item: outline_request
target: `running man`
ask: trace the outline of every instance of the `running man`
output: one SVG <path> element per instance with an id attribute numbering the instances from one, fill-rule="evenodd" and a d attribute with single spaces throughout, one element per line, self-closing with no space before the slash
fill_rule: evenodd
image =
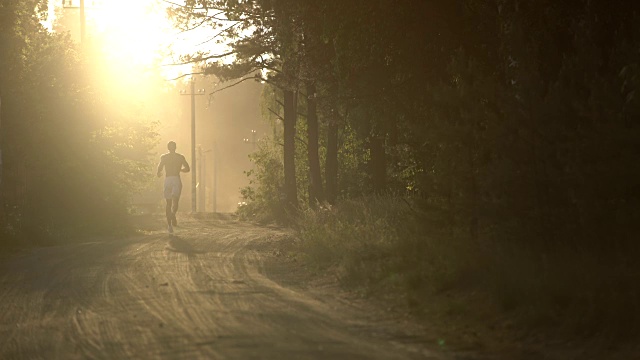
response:
<path id="1" fill-rule="evenodd" d="M 168 232 L 173 234 L 173 226 L 177 225 L 176 213 L 178 209 L 178 205 L 182 187 L 180 176 L 180 172 L 189 172 L 190 168 L 184 156 L 175 152 L 177 147 L 175 141 L 170 141 L 167 145 L 169 152 L 162 155 L 157 170 L 157 176 L 161 178 L 163 166 L 165 169 L 166 175 L 164 185 L 164 196 L 166 200 L 166 217 L 168 225 Z"/>

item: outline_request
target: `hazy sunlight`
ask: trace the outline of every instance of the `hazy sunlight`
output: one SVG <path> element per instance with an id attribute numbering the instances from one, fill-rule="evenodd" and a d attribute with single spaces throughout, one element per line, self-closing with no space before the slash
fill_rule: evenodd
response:
<path id="1" fill-rule="evenodd" d="M 138 0 L 134 1 L 124 0 L 85 0 L 86 40 L 92 42 L 101 50 L 110 67 L 118 70 L 118 77 L 124 77 L 131 81 L 141 73 L 155 70 L 166 79 L 171 79 L 190 72 L 192 65 L 165 66 L 174 62 L 179 54 L 193 53 L 196 49 L 195 44 L 200 43 L 208 34 L 196 30 L 184 33 L 174 28 L 166 13 L 167 4 L 159 0 Z M 79 21 L 79 8 L 80 0 L 65 0 L 64 10 L 60 1 L 49 0 L 50 18 L 43 24 L 50 29 L 55 21 L 55 12 L 61 12 L 73 21 Z M 208 46 L 216 46 L 212 41 Z M 80 37 L 72 32 L 72 36 Z"/>
<path id="2" fill-rule="evenodd" d="M 90 11 L 92 17 L 95 22 L 96 31 L 104 42 L 104 47 L 113 58 L 123 62 L 137 65 L 150 66 L 161 55 L 160 51 L 167 51 L 176 32 L 165 15 L 162 7 L 152 0 L 142 1 L 112 0 L 105 3 L 94 11 Z"/>

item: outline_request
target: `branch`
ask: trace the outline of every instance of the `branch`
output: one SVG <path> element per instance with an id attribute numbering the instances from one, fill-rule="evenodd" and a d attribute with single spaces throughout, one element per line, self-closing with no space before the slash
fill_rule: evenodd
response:
<path id="1" fill-rule="evenodd" d="M 201 21 L 201 22 L 193 27 L 189 28 L 188 26 L 186 29 L 179 31 L 178 34 L 182 34 L 196 29 L 203 25 L 209 19 L 205 18 Z"/>
<path id="2" fill-rule="evenodd" d="M 282 71 L 278 69 L 266 65 L 266 62 L 263 56 L 265 54 L 260 54 L 259 56 L 258 54 L 259 62 L 257 62 L 260 66 L 261 68 L 272 71 L 279 74 L 283 72 Z"/>
<path id="3" fill-rule="evenodd" d="M 214 59 L 221 58 L 238 53 L 235 51 L 232 51 L 222 54 L 211 55 L 195 59 L 194 59 L 180 63 L 163 64 L 160 66 L 174 66 L 190 64 L 205 61 L 210 59 Z"/>
<path id="4" fill-rule="evenodd" d="M 203 17 L 211 19 L 211 18 L 218 19 L 215 17 L 221 14 L 225 14 L 225 10 L 214 9 L 214 10 L 218 10 L 218 12 L 212 15 L 209 15 L 209 10 L 207 7 L 207 12 L 205 13 L 194 13 L 193 16 L 196 17 Z"/>
<path id="5" fill-rule="evenodd" d="M 284 121 L 284 118 L 277 113 L 273 110 L 270 108 L 267 109 L 279 119 L 282 121 Z"/>
<path id="6" fill-rule="evenodd" d="M 236 82 L 232 84 L 219 89 L 215 90 L 208 95 L 212 95 L 214 94 L 235 86 L 245 81 L 250 80 L 266 80 L 261 77 L 256 75 L 255 76 L 243 78 Z"/>
<path id="7" fill-rule="evenodd" d="M 226 18 L 220 18 L 215 15 L 221 14 L 219 12 L 218 14 L 212 15 L 208 15 L 209 20 L 210 19 L 213 19 L 222 22 L 235 22 L 238 24 L 245 22 L 247 19 L 234 20 Z"/>
<path id="8" fill-rule="evenodd" d="M 225 7 L 217 7 L 213 6 L 203 7 L 193 7 L 186 5 L 179 4 L 171 1 L 165 0 L 161 0 L 166 3 L 182 9 L 199 10 L 217 10 L 221 13 L 226 13 L 229 9 Z M 208 16 L 211 18 L 222 21 L 236 21 L 240 22 L 252 19 L 262 19 L 269 18 L 274 19 L 275 15 L 259 14 L 247 12 L 245 14 L 246 18 L 240 19 L 241 20 L 223 19 L 218 18 L 214 17 L 219 14 Z"/>
<path id="9" fill-rule="evenodd" d="M 308 146 L 307 142 L 298 136 L 296 136 L 296 140 L 297 140 L 303 144 L 304 145 L 306 146 L 304 147 Z"/>
<path id="10" fill-rule="evenodd" d="M 207 40 L 195 45 L 195 46 L 199 46 L 205 44 L 226 32 L 230 30 L 234 27 L 242 23 L 238 22 L 222 30 L 212 37 Z"/>
<path id="11" fill-rule="evenodd" d="M 283 107 L 284 109 L 284 105 L 283 102 L 277 99 L 275 99 L 276 103 Z M 307 114 L 299 112 L 295 112 L 297 113 L 295 114 L 306 118 L 307 116 Z M 274 84 L 274 86 L 278 87 L 279 88 L 278 86 Z M 283 119 L 282 119 L 283 121 L 285 120 Z M 271 82 L 270 84 L 272 84 Z M 270 108 L 269 110 L 271 110 Z"/>
<path id="12" fill-rule="evenodd" d="M 179 4 L 171 1 L 165 0 L 161 0 L 164 2 L 171 5 L 182 8 L 186 8 L 196 10 L 208 10 L 208 8 L 204 7 L 192 7 L 185 5 Z M 216 9 L 219 10 L 223 10 L 221 9 Z"/>
<path id="13" fill-rule="evenodd" d="M 203 75 L 206 73 L 202 72 L 196 72 L 194 73 L 190 73 L 184 74 L 172 79 L 165 79 L 165 81 L 172 81 L 177 80 L 184 77 L 192 75 Z"/>

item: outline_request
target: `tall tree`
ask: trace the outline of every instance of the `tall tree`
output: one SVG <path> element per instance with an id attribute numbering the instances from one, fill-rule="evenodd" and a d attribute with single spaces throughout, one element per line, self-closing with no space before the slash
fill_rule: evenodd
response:
<path id="1" fill-rule="evenodd" d="M 283 0 L 274 2 L 266 1 L 252 1 L 244 2 L 199 0 L 183 6 L 173 7 L 172 16 L 185 27 L 206 23 L 215 28 L 221 27 L 220 16 L 226 16 L 222 21 L 228 20 L 236 24 L 234 28 L 230 27 L 222 31 L 232 40 L 227 44 L 231 50 L 224 54 L 213 54 L 206 52 L 185 56 L 182 61 L 200 63 L 204 74 L 212 74 L 224 81 L 238 79 L 236 83 L 252 79 L 265 81 L 281 89 L 284 96 L 284 169 L 285 177 L 284 190 L 287 206 L 295 208 L 298 202 L 295 172 L 295 124 L 297 120 L 297 111 L 295 97 L 298 91 L 300 62 L 298 54 L 301 46 L 301 33 L 297 30 L 296 2 Z M 230 64 L 217 60 L 229 55 L 234 55 L 235 61 Z M 259 73 L 266 72 L 266 79 Z"/>
<path id="2" fill-rule="evenodd" d="M 119 111 L 100 111 L 106 108 L 97 94 L 96 85 L 91 82 L 90 71 L 102 71 L 100 67 L 86 58 L 91 55 L 80 53 L 68 36 L 50 33 L 40 24 L 46 13 L 46 1 L 0 1 L 0 95 L 3 101 L 2 137 L 5 172 L 0 195 L 0 202 L 4 211 L 4 217 L 0 223 L 0 237 L 24 238 L 43 243 L 60 240 L 75 234 L 90 232 L 107 232 L 125 227 L 129 197 L 146 182 L 148 170 L 148 154 L 154 140 L 153 127 L 119 115 Z"/>
<path id="3" fill-rule="evenodd" d="M 314 209 L 317 203 L 322 203 L 324 200 L 324 194 L 321 174 L 321 170 L 318 149 L 318 140 L 319 134 L 317 110 L 316 91 L 315 83 L 310 82 L 306 84 L 307 106 L 307 144 L 310 175 L 309 205 Z"/>

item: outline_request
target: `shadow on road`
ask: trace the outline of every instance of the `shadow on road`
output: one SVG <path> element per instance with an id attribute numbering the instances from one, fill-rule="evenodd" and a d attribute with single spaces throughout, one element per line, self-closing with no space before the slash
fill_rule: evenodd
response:
<path id="1" fill-rule="evenodd" d="M 173 235 L 169 241 L 168 246 L 169 244 L 169 250 L 176 252 L 181 253 L 188 255 L 204 254 L 206 252 L 199 250 L 195 249 L 190 243 L 183 239 L 175 235 Z"/>

